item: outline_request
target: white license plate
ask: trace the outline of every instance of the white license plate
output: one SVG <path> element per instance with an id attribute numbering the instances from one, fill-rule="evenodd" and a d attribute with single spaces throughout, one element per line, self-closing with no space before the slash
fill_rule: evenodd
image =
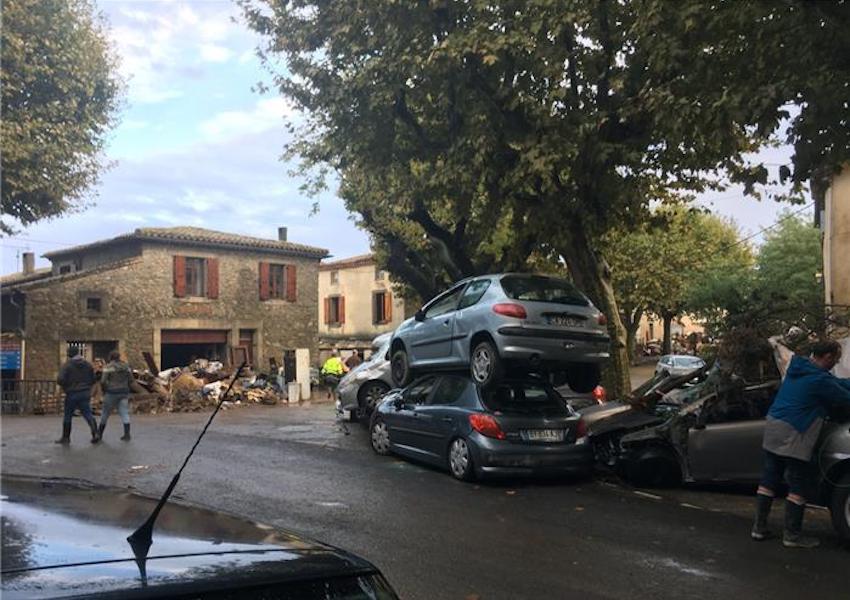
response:
<path id="1" fill-rule="evenodd" d="M 550 316 L 548 321 L 550 325 L 560 326 L 567 327 L 580 327 L 584 324 L 582 320 L 574 317 L 558 316 Z"/>
<path id="2" fill-rule="evenodd" d="M 561 442 L 564 438 L 564 429 L 540 429 L 536 430 L 525 430 L 525 436 L 528 441 L 541 442 Z"/>

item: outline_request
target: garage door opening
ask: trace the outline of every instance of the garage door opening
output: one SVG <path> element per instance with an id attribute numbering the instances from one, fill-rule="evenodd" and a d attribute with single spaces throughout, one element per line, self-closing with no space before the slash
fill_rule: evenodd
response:
<path id="1" fill-rule="evenodd" d="M 227 330 L 163 330 L 161 334 L 161 366 L 163 370 L 174 367 L 183 367 L 200 358 L 222 362 L 226 362 L 227 350 Z"/>

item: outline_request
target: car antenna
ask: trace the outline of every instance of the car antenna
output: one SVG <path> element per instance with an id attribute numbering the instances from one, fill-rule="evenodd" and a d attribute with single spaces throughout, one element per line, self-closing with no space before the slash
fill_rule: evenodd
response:
<path id="1" fill-rule="evenodd" d="M 135 556 L 140 572 L 143 586 L 147 586 L 146 561 L 150 547 L 153 543 L 152 538 L 154 524 L 161 510 L 167 502 L 181 475 L 219 410 L 228 396 L 243 370 L 248 365 L 246 360 L 238 368 L 225 392 L 221 397 L 215 409 L 210 416 L 206 424 L 180 467 L 149 517 L 144 523 L 127 538 Z"/>

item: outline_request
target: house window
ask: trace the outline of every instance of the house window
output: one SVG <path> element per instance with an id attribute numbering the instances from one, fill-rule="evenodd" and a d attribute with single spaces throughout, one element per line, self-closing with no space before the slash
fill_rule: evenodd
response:
<path id="1" fill-rule="evenodd" d="M 373 324 L 379 325 L 389 323 L 392 319 L 392 298 L 390 292 L 386 291 L 378 291 L 373 294 Z"/>
<path id="2" fill-rule="evenodd" d="M 269 297 L 273 299 L 285 299 L 285 289 L 286 291 L 285 265 L 271 264 L 269 271 L 270 278 L 269 285 Z"/>
<path id="3" fill-rule="evenodd" d="M 278 299 L 293 302 L 297 302 L 296 265 L 275 264 L 262 262 L 259 265 L 259 294 L 260 300 Z"/>
<path id="4" fill-rule="evenodd" d="M 67 274 L 72 272 L 72 265 L 68 264 L 64 264 L 66 265 L 61 265 L 59 268 L 59 274 Z"/>
<path id="5" fill-rule="evenodd" d="M 384 280 L 386 276 L 386 272 L 377 268 L 375 270 L 375 281 L 380 281 Z"/>
<path id="6" fill-rule="evenodd" d="M 86 297 L 86 312 L 102 313 L 102 298 L 98 297 Z"/>
<path id="7" fill-rule="evenodd" d="M 331 285 L 337 285 L 339 282 L 339 272 L 337 271 L 331 271 L 330 274 L 330 279 Z"/>
<path id="8" fill-rule="evenodd" d="M 336 326 L 344 324 L 345 320 L 345 306 L 344 297 L 340 296 L 333 296 L 325 298 L 325 323 L 328 325 Z"/>
<path id="9" fill-rule="evenodd" d="M 187 296 L 206 297 L 206 281 L 207 275 L 206 264 L 206 260 L 201 258 L 186 257 L 186 276 L 185 283 Z"/>

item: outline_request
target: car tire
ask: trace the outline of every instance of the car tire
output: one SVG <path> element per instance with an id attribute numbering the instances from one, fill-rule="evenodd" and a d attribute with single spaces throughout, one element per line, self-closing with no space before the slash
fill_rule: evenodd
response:
<path id="1" fill-rule="evenodd" d="M 408 354 L 402 346 L 392 353 L 391 364 L 391 376 L 394 384 L 398 387 L 406 387 L 413 379 L 413 371 L 410 366 Z"/>
<path id="2" fill-rule="evenodd" d="M 463 438 L 459 437 L 452 440 L 449 446 L 448 455 L 448 467 L 450 472 L 453 477 L 461 481 L 471 481 L 475 479 L 475 473 L 472 455 L 468 442 Z"/>
<path id="3" fill-rule="evenodd" d="M 677 459 L 673 452 L 666 448 L 658 446 L 651 446 L 639 451 L 627 472 L 627 479 L 634 485 L 640 487 L 660 488 L 675 487 L 682 483 L 682 477 L 681 468 Z"/>
<path id="4" fill-rule="evenodd" d="M 358 391 L 358 398 L 357 419 L 368 423 L 371 415 L 378 403 L 389 390 L 389 386 L 381 381 L 368 381 L 362 385 Z"/>
<path id="5" fill-rule="evenodd" d="M 829 505 L 832 521 L 834 528 L 841 538 L 846 541 L 850 541 L 850 471 L 841 477 L 832 491 Z"/>
<path id="6" fill-rule="evenodd" d="M 487 340 L 483 340 L 475 344 L 470 355 L 470 375 L 475 383 L 484 388 L 489 388 L 502 379 L 503 371 L 503 366 L 497 350 L 491 341 Z"/>
<path id="7" fill-rule="evenodd" d="M 570 389 L 577 393 L 583 394 L 592 392 L 601 382 L 601 370 L 598 364 L 580 364 L 571 365 L 566 371 L 566 379 Z"/>
<path id="8" fill-rule="evenodd" d="M 389 431 L 385 421 L 382 419 L 374 419 L 370 427 L 370 444 L 374 452 L 379 455 L 384 456 L 391 454 L 390 445 Z"/>

